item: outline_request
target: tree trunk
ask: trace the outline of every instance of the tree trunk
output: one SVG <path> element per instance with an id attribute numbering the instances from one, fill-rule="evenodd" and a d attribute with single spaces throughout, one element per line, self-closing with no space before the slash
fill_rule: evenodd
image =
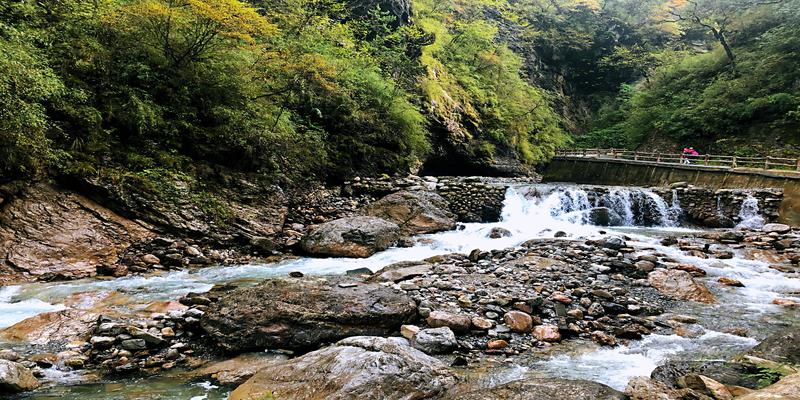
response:
<path id="1" fill-rule="evenodd" d="M 735 61 L 735 57 L 733 53 L 732 49 L 727 41 L 727 40 L 723 31 L 712 28 L 711 29 L 714 36 L 719 42 L 722 46 L 725 52 L 734 73 L 735 74 L 737 73 Z"/>

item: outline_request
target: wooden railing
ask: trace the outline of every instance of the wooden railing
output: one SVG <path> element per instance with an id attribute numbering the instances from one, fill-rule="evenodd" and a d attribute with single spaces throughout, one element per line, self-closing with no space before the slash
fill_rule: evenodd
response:
<path id="1" fill-rule="evenodd" d="M 695 156 L 686 156 L 680 153 L 645 152 L 616 149 L 562 149 L 556 151 L 556 156 L 567 157 L 596 158 L 601 159 L 605 158 L 673 164 L 682 164 L 737 168 L 745 168 L 771 170 L 786 170 L 800 172 L 800 159 L 771 157 L 747 157 L 703 154 Z"/>

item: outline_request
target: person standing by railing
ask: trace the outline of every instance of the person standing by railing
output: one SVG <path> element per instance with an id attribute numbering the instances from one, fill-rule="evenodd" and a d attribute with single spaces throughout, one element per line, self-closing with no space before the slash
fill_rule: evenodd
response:
<path id="1" fill-rule="evenodd" d="M 681 162 L 683 164 L 691 164 L 690 157 L 695 157 L 699 156 L 699 153 L 692 147 L 687 147 L 689 148 L 684 148 L 682 153 Z"/>

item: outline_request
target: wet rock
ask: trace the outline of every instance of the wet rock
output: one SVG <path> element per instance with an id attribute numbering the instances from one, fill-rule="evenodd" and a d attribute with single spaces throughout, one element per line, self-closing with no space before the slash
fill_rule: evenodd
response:
<path id="1" fill-rule="evenodd" d="M 660 292 L 671 297 L 684 300 L 690 300 L 708 304 L 716 302 L 714 295 L 705 286 L 698 282 L 696 282 L 688 272 L 680 270 L 657 269 L 647 275 L 649 284 Z"/>
<path id="2" fill-rule="evenodd" d="M 606 346 L 616 346 L 617 342 L 615 337 L 598 330 L 591 333 L 591 337 L 593 341 L 601 345 Z"/>
<path id="3" fill-rule="evenodd" d="M 581 380 L 571 380 L 551 378 L 536 378 L 516 381 L 489 388 L 454 393 L 447 399 L 472 400 L 601 400 L 620 400 L 625 399 L 624 394 L 602 384 L 594 382 Z"/>
<path id="4" fill-rule="evenodd" d="M 800 331 L 795 327 L 789 327 L 776 332 L 769 336 L 756 346 L 747 352 L 746 354 L 773 361 L 784 364 L 800 365 Z"/>
<path id="5" fill-rule="evenodd" d="M 724 277 L 719 277 L 718 282 L 722 284 L 727 286 L 738 287 L 744 287 L 745 285 L 740 281 L 732 278 Z"/>
<path id="6" fill-rule="evenodd" d="M 121 347 L 126 350 L 134 352 L 136 351 L 145 350 L 147 347 L 147 342 L 143 339 L 127 339 L 121 341 Z"/>
<path id="7" fill-rule="evenodd" d="M 0 359 L 0 394 L 10 394 L 33 390 L 39 387 L 39 383 L 31 371 L 20 363 Z"/>
<path id="8" fill-rule="evenodd" d="M 482 330 L 486 330 L 491 329 L 494 325 L 494 323 L 490 320 L 485 318 L 479 317 L 472 317 L 471 320 L 472 325 L 475 329 Z"/>
<path id="9" fill-rule="evenodd" d="M 792 374 L 781 379 L 777 382 L 765 388 L 745 395 L 741 397 L 737 397 L 737 400 L 765 400 L 769 399 L 782 400 L 794 400 L 800 398 L 800 374 Z"/>
<path id="10" fill-rule="evenodd" d="M 390 399 L 416 399 L 431 398 L 442 395 L 456 383 L 455 375 L 442 362 L 411 347 L 404 338 L 362 337 L 345 338 L 332 346 L 315 351 L 293 359 L 279 362 L 267 366 L 231 393 L 229 400 L 254 400 L 269 397 L 281 399 L 365 399 L 369 400 Z"/>
<path id="11" fill-rule="evenodd" d="M 271 279 L 253 287 L 237 289 L 222 295 L 219 301 L 212 304 L 201 320 L 202 327 L 219 346 L 228 351 L 238 352 L 268 348 L 306 349 L 317 348 L 319 344 L 357 335 L 387 335 L 397 331 L 402 325 L 417 319 L 416 303 L 402 292 L 377 284 L 359 284 L 353 287 L 341 288 L 336 279 Z"/>
<path id="12" fill-rule="evenodd" d="M 399 282 L 423 275 L 427 274 L 432 272 L 433 266 L 432 264 L 422 261 L 407 261 L 391 264 L 381 269 L 368 278 L 368 281 L 373 282 Z"/>
<path id="13" fill-rule="evenodd" d="M 587 217 L 590 224 L 598 226 L 621 226 L 625 224 L 624 219 L 616 212 L 606 207 L 596 207 L 589 210 Z"/>
<path id="14" fill-rule="evenodd" d="M 557 326 L 553 325 L 538 325 L 533 328 L 533 336 L 538 340 L 546 342 L 558 342 L 562 339 L 561 335 Z"/>
<path id="15" fill-rule="evenodd" d="M 767 233 L 775 233 L 782 234 L 787 233 L 791 231 L 791 227 L 789 225 L 777 223 L 770 223 L 764 225 L 761 229 L 762 232 Z"/>
<path id="16" fill-rule="evenodd" d="M 43 313 L 27 319 L 0 331 L 0 337 L 13 341 L 22 341 L 33 344 L 47 344 L 61 342 L 88 341 L 94 330 L 97 322 L 98 314 L 79 310 L 69 309 L 67 310 Z"/>
<path id="17" fill-rule="evenodd" d="M 507 341 L 502 339 L 495 339 L 488 342 L 487 343 L 487 349 L 492 350 L 500 350 L 505 348 L 509 345 Z"/>
<path id="18" fill-rule="evenodd" d="M 681 378 L 681 386 L 687 388 L 694 390 L 699 393 L 706 395 L 716 400 L 731 400 L 733 396 L 726 386 L 712 379 L 702 375 L 690 374 Z"/>
<path id="19" fill-rule="evenodd" d="M 366 206 L 362 211 L 367 215 L 380 218 L 397 224 L 404 233 L 408 235 L 436 232 L 455 229 L 456 223 L 456 218 L 450 211 L 446 200 L 434 192 L 422 191 L 400 191 L 386 196 Z"/>
<path id="20" fill-rule="evenodd" d="M 757 369 L 750 365 L 736 362 L 720 361 L 703 361 L 669 360 L 652 371 L 651 378 L 666 385 L 671 388 L 687 387 L 681 380 L 684 376 L 691 375 L 701 375 L 705 376 L 723 384 L 753 388 L 757 387 L 758 383 Z"/>
<path id="21" fill-rule="evenodd" d="M 443 354 L 450 353 L 458 347 L 455 335 L 451 329 L 447 327 L 442 327 L 438 328 L 433 328 L 423 329 L 414 334 L 410 342 L 413 347 L 426 353 L 431 354 Z"/>
<path id="22" fill-rule="evenodd" d="M 708 397 L 695 392 L 690 389 L 679 389 L 670 387 L 661 382 L 653 380 L 647 377 L 638 376 L 640 377 L 634 377 L 629 381 L 624 393 L 628 396 L 630 400 L 685 400 L 689 399 L 706 400 L 710 400 Z"/>
<path id="23" fill-rule="evenodd" d="M 319 225 L 301 240 L 303 250 L 313 255 L 363 258 L 388 248 L 400 238 L 400 229 L 397 224 L 379 218 L 367 216 L 342 218 Z"/>
<path id="24" fill-rule="evenodd" d="M 447 327 L 456 333 L 466 333 L 469 329 L 471 325 L 471 320 L 469 316 L 441 311 L 432 311 L 427 318 L 426 321 L 428 325 L 435 328 L 440 327 Z"/>
<path id="25" fill-rule="evenodd" d="M 510 237 L 512 236 L 512 232 L 504 228 L 499 227 L 495 227 L 490 230 L 488 237 L 493 239 L 497 239 L 505 237 Z"/>
<path id="26" fill-rule="evenodd" d="M 116 337 L 104 336 L 94 336 L 90 338 L 90 342 L 95 349 L 102 350 L 107 349 L 113 346 L 116 341 Z"/>
<path id="27" fill-rule="evenodd" d="M 504 315 L 504 321 L 507 326 L 513 331 L 519 333 L 527 333 L 532 331 L 533 325 L 533 321 L 532 317 L 528 314 L 524 312 L 515 310 L 509 312 Z"/>
<path id="28" fill-rule="evenodd" d="M 618 250 L 626 246 L 626 244 L 623 238 L 615 236 L 611 236 L 600 240 L 599 245 L 605 248 L 616 250 Z"/>
<path id="29" fill-rule="evenodd" d="M 269 365 L 276 362 L 285 360 L 286 356 L 276 354 L 256 353 L 245 353 L 231 359 L 210 364 L 192 373 L 192 377 L 202 378 L 209 377 L 224 385 L 240 385 L 249 379 L 259 371 Z"/>

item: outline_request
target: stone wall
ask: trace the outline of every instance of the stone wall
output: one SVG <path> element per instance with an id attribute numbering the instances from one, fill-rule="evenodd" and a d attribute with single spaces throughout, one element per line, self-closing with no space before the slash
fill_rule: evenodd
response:
<path id="1" fill-rule="evenodd" d="M 682 209 L 684 213 L 683 217 L 686 222 L 713 228 L 719 228 L 732 227 L 741 222 L 739 215 L 743 203 L 750 195 L 758 200 L 759 214 L 764 217 L 766 222 L 776 222 L 779 218 L 779 207 L 783 198 L 781 189 L 754 189 L 750 190 L 724 189 L 715 190 L 697 187 L 680 187 L 673 189 L 657 189 L 653 191 L 657 193 L 669 203 L 672 202 L 673 195 L 677 194 Z"/>
<path id="2" fill-rule="evenodd" d="M 435 191 L 448 201 L 451 211 L 458 216 L 458 222 L 496 222 L 500 219 L 506 192 L 511 185 L 533 184 L 539 181 L 538 177 L 524 178 L 453 177 L 420 177 L 411 175 L 407 177 L 397 178 L 386 177 L 376 178 L 357 178 L 344 184 L 342 191 L 344 195 L 356 197 L 361 196 L 367 196 L 376 199 L 383 197 L 387 194 L 401 190 L 424 190 Z"/>

